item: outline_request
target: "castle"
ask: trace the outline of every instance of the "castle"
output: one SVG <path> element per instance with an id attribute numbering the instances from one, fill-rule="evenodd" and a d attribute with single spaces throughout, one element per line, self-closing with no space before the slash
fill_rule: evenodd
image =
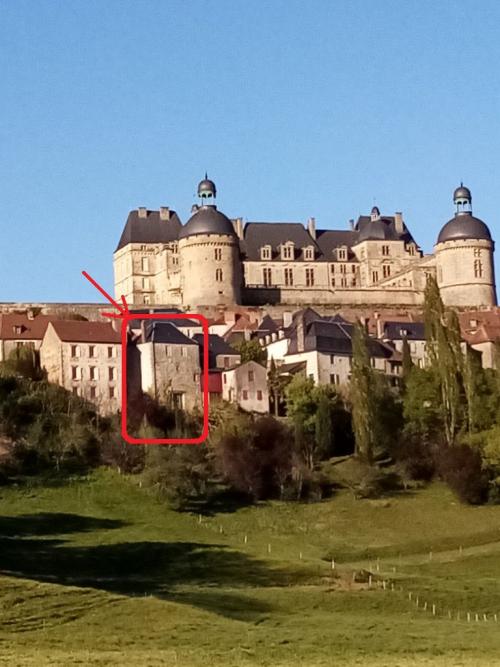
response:
<path id="1" fill-rule="evenodd" d="M 199 205 L 194 206 L 189 220 L 183 225 L 175 211 L 163 206 L 155 212 L 142 207 L 130 212 L 114 256 L 114 284 L 117 297 L 124 295 L 130 305 L 173 305 L 192 310 L 199 306 L 264 305 L 268 304 L 321 305 L 417 306 L 422 304 L 426 280 L 431 275 L 435 275 L 445 304 L 460 307 L 490 307 L 497 304 L 493 260 L 494 243 L 487 225 L 472 214 L 472 198 L 470 190 L 461 184 L 454 192 L 455 216 L 441 228 L 432 254 L 424 255 L 406 225 L 401 213 L 383 217 L 375 206 L 369 216 L 361 216 L 345 230 L 317 230 L 314 218 L 309 219 L 306 226 L 295 222 L 243 222 L 242 218 L 230 220 L 215 206 L 216 190 L 215 183 L 206 177 L 198 185 Z"/>

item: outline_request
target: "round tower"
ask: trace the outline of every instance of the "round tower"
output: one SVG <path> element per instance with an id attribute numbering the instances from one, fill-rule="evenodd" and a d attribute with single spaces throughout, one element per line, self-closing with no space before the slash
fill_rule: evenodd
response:
<path id="1" fill-rule="evenodd" d="M 487 225 L 472 214 L 472 198 L 470 190 L 462 184 L 454 192 L 455 216 L 442 227 L 435 246 L 437 280 L 443 301 L 447 305 L 469 307 L 487 307 L 496 305 L 496 296 L 493 257 L 494 243 Z"/>
<path id="2" fill-rule="evenodd" d="M 198 194 L 200 205 L 195 206 L 193 214 L 179 234 L 179 246 L 182 300 L 184 306 L 195 307 L 199 305 L 226 305 L 239 304 L 241 299 L 242 270 L 240 256 L 239 241 L 231 221 L 222 213 L 218 211 L 214 201 L 216 197 L 216 185 L 205 176 L 198 186 Z"/>

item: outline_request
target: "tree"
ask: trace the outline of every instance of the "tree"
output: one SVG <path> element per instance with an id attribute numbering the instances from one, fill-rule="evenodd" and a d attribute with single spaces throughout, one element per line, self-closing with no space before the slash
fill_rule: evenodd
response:
<path id="1" fill-rule="evenodd" d="M 267 351 L 262 347 L 257 339 L 252 339 L 248 341 L 244 340 L 234 345 L 234 346 L 241 355 L 241 363 L 245 363 L 249 361 L 255 361 L 255 362 L 265 366 L 267 358 Z"/>
<path id="2" fill-rule="evenodd" d="M 438 286 L 434 277 L 429 277 L 425 291 L 424 314 L 428 355 L 437 376 L 440 396 L 439 402 L 446 443 L 450 445 L 454 444 L 457 432 L 461 424 L 462 411 L 461 396 L 463 390 L 462 379 L 463 370 L 460 343 L 460 330 L 457 316 L 454 311 L 446 311 L 440 295 Z"/>
<path id="3" fill-rule="evenodd" d="M 337 397 L 331 385 L 316 387 L 313 380 L 297 374 L 288 385 L 286 391 L 287 414 L 293 425 L 296 448 L 308 468 L 312 471 L 317 461 L 331 453 L 333 441 L 333 412 L 336 407 Z"/>
<path id="4" fill-rule="evenodd" d="M 352 409 L 353 428 L 355 440 L 355 455 L 368 464 L 372 463 L 376 443 L 377 425 L 377 398 L 375 388 L 376 383 L 373 368 L 371 367 L 367 341 L 367 335 L 362 326 L 358 323 L 354 328 L 352 343 L 353 347 L 353 355 L 350 394 Z"/>
<path id="5" fill-rule="evenodd" d="M 268 386 L 271 399 L 271 402 L 275 416 L 278 416 L 280 411 L 280 405 L 282 402 L 284 397 L 284 393 L 287 385 L 290 380 L 281 376 L 278 367 L 276 366 L 274 358 L 271 358 L 268 374 Z"/>
<path id="6" fill-rule="evenodd" d="M 326 458 L 331 452 L 333 448 L 333 433 L 331 400 L 327 392 L 323 390 L 319 392 L 319 397 L 315 419 L 315 432 L 316 454 L 319 458 Z"/>
<path id="7" fill-rule="evenodd" d="M 288 429 L 283 423 L 270 416 L 254 419 L 246 415 L 235 428 L 223 431 L 215 446 L 219 464 L 225 477 L 233 487 L 254 499 L 261 499 L 279 496 L 283 497 L 286 483 L 292 473 L 293 449 L 293 442 Z"/>
<path id="8" fill-rule="evenodd" d="M 404 334 L 402 344 L 402 371 L 403 385 L 405 385 L 409 378 L 411 372 L 414 366 L 413 361 L 411 355 L 410 346 L 406 335 Z"/>

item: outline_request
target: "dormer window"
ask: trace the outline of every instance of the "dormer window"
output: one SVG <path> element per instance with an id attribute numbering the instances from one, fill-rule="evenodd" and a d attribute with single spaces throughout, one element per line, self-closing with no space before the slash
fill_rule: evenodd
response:
<path id="1" fill-rule="evenodd" d="M 346 261 L 347 259 L 347 247 L 343 246 L 337 249 L 337 256 L 339 261 Z"/>
<path id="2" fill-rule="evenodd" d="M 261 247 L 261 251 L 260 252 L 262 261 L 263 260 L 270 260 L 272 257 L 272 252 L 270 244 L 265 246 Z"/>
<path id="3" fill-rule="evenodd" d="M 13 329 L 15 335 L 20 335 L 23 333 L 24 327 L 21 325 L 15 325 L 14 324 Z"/>
<path id="4" fill-rule="evenodd" d="M 293 243 L 289 242 L 290 243 L 283 244 L 281 247 L 281 258 L 284 260 L 290 260 L 294 259 L 294 247 Z"/>
<path id="5" fill-rule="evenodd" d="M 308 246 L 303 249 L 304 255 L 304 260 L 308 261 L 313 260 L 314 260 L 314 250 L 313 246 Z"/>

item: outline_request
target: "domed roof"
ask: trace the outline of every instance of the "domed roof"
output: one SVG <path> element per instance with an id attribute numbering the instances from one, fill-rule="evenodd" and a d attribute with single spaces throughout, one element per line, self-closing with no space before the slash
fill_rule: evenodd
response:
<path id="1" fill-rule="evenodd" d="M 359 233 L 358 242 L 369 240 L 394 240 L 394 235 L 389 225 L 381 219 L 377 220 L 370 220 L 363 226 Z"/>
<path id="2" fill-rule="evenodd" d="M 470 203 L 472 199 L 471 195 L 471 191 L 461 183 L 459 187 L 455 189 L 453 196 L 454 201 L 463 199 L 468 200 Z"/>
<path id="3" fill-rule="evenodd" d="M 199 183 L 197 191 L 199 197 L 216 197 L 216 188 L 215 183 L 211 180 L 207 178 L 206 174 L 204 179 Z"/>
<path id="4" fill-rule="evenodd" d="M 214 234 L 236 236 L 233 225 L 229 219 L 224 214 L 217 210 L 216 205 L 203 205 L 196 211 L 182 228 L 179 234 L 179 240 L 191 236 L 205 234 Z"/>
<path id="5" fill-rule="evenodd" d="M 449 221 L 444 225 L 439 234 L 437 243 L 442 243 L 453 240 L 475 239 L 492 241 L 490 232 L 486 224 L 482 221 L 474 216 L 469 212 L 459 212 Z"/>

